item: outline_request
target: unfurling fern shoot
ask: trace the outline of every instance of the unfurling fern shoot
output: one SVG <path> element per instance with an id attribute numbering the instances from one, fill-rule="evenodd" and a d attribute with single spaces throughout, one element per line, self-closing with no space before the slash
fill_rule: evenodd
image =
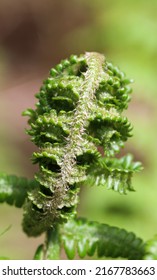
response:
<path id="1" fill-rule="evenodd" d="M 144 242 L 134 234 L 118 228 L 85 220 L 77 217 L 77 209 L 79 192 L 82 185 L 103 185 L 108 189 L 112 189 L 122 194 L 133 190 L 131 179 L 134 172 L 141 170 L 141 163 L 133 162 L 131 154 L 119 159 L 114 158 L 126 141 L 131 135 L 132 127 L 127 118 L 122 115 L 123 110 L 127 108 L 130 97 L 131 89 L 129 85 L 131 81 L 125 77 L 124 73 L 107 61 L 103 55 L 95 52 L 88 52 L 79 56 L 74 55 L 62 61 L 50 71 L 50 75 L 44 82 L 37 96 L 38 101 L 35 109 L 28 109 L 23 114 L 29 117 L 30 128 L 26 132 L 31 136 L 31 140 L 38 146 L 38 151 L 33 153 L 32 160 L 39 165 L 39 170 L 33 181 L 25 182 L 24 190 L 25 196 L 22 201 L 24 207 L 23 228 L 28 236 L 37 236 L 44 232 L 47 232 L 47 239 L 44 245 L 39 247 L 35 256 L 36 259 L 42 258 L 53 259 L 59 258 L 60 249 L 63 244 L 67 255 L 70 259 L 74 258 L 76 248 L 80 257 L 87 255 L 92 256 L 96 251 L 98 256 L 121 257 L 132 259 L 138 259 L 144 256 Z M 8 201 L 4 194 L 2 201 Z M 18 184 L 15 182 L 15 190 Z M 26 185 L 29 185 L 26 192 Z"/>
<path id="2" fill-rule="evenodd" d="M 33 162 L 39 164 L 39 171 L 35 178 L 39 183 L 38 187 L 28 194 L 28 200 L 25 206 L 25 212 L 23 226 L 28 235 L 37 235 L 59 222 L 63 220 L 67 220 L 70 216 L 75 214 L 78 198 L 79 186 L 81 182 L 86 181 L 91 173 L 97 181 L 108 181 L 108 187 L 124 192 L 127 189 L 132 190 L 130 180 L 132 169 L 126 171 L 123 165 L 125 159 L 121 162 L 116 160 L 117 166 L 111 158 L 119 149 L 130 134 L 131 130 L 131 126 L 127 119 L 121 115 L 122 110 L 127 107 L 127 104 L 130 99 L 130 89 L 127 85 L 130 81 L 125 78 L 124 74 L 110 64 L 106 62 L 103 55 L 96 53 L 87 53 L 79 57 L 75 56 L 71 56 L 69 60 L 64 60 L 50 71 L 50 77 L 44 83 L 40 90 L 39 94 L 36 95 L 39 101 L 36 105 L 36 110 L 27 110 L 24 114 L 30 117 L 29 123 L 31 128 L 28 132 L 32 137 L 32 141 L 39 147 L 39 151 L 33 154 Z M 104 158 L 98 151 L 98 146 L 102 146 L 104 150 Z"/>

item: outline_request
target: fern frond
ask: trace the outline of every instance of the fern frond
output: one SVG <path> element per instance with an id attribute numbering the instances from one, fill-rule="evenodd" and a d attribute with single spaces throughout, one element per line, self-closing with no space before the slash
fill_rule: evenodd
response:
<path id="1" fill-rule="evenodd" d="M 90 168 L 88 176 L 87 184 L 97 186 L 106 186 L 107 189 L 112 189 L 122 194 L 126 194 L 128 190 L 129 191 L 134 191 L 132 184 L 132 177 L 133 173 L 137 172 L 142 170 L 142 166 L 140 162 L 133 162 L 133 156 L 129 154 L 128 155 L 123 157 L 119 159 L 115 158 L 106 158 L 104 157 L 99 159 L 98 164 L 93 167 Z"/>
<path id="2" fill-rule="evenodd" d="M 146 242 L 145 248 L 145 252 L 144 259 L 147 260 L 157 260 L 157 235 L 155 235 L 154 238 Z"/>
<path id="3" fill-rule="evenodd" d="M 120 258 L 118 257 L 129 259 L 142 259 L 144 252 L 144 245 L 143 240 L 135 236 L 135 234 L 131 232 L 127 232 L 126 230 L 104 224 L 101 224 L 97 222 L 90 222 L 85 219 L 80 218 L 75 220 L 70 220 L 65 224 L 61 225 L 60 235 L 61 241 L 67 255 L 69 259 L 73 259 L 77 251 L 80 258 L 84 258 L 87 255 L 92 256 L 96 253 L 98 257 L 105 257 Z"/>
<path id="4" fill-rule="evenodd" d="M 14 176 L 16 175 L 12 175 L 0 174 L 0 201 L 1 203 L 4 202 L 8 203 L 10 205 L 14 205 L 17 207 L 22 207 L 24 203 L 27 196 L 27 191 L 28 193 L 29 189 L 33 189 L 39 184 L 34 180 L 29 180 L 25 178 Z"/>
<path id="5" fill-rule="evenodd" d="M 24 231 L 29 235 L 38 235 L 43 232 L 48 230 L 55 224 L 67 220 L 70 214 L 74 213 L 78 203 L 78 194 L 81 183 L 87 180 L 91 165 L 96 166 L 96 172 L 104 171 L 104 168 L 100 168 L 101 154 L 98 150 L 98 145 L 103 148 L 105 157 L 112 157 L 117 153 L 124 143 L 131 135 L 132 126 L 126 118 L 122 116 L 122 111 L 127 108 L 130 97 L 131 88 L 128 85 L 131 81 L 127 79 L 121 71 L 106 61 L 104 56 L 98 53 L 93 52 L 78 56 L 72 56 L 68 59 L 64 60 L 50 71 L 50 76 L 44 81 L 39 93 L 35 96 L 39 99 L 35 110 L 29 109 L 23 113 L 29 118 L 30 129 L 26 131 L 32 138 L 32 140 L 40 149 L 32 155 L 33 163 L 39 163 L 39 172 L 35 175 L 35 179 L 38 183 L 37 188 L 28 193 L 27 205 L 25 207 L 23 225 Z M 122 192 L 128 185 L 131 190 L 130 183 L 131 173 L 107 166 L 109 159 L 106 158 L 106 168 L 102 180 L 108 180 L 108 186 L 121 189 L 116 185 L 126 182 Z M 116 183 L 122 179 L 122 183 Z"/>

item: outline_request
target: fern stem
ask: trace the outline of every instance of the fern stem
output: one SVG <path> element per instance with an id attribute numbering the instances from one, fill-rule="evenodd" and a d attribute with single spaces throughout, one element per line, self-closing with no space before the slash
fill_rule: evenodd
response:
<path id="1" fill-rule="evenodd" d="M 45 254 L 44 259 L 49 260 L 59 260 L 60 258 L 60 246 L 58 230 L 58 226 L 57 226 L 53 227 L 54 228 L 48 230 L 46 234 L 45 250 Z"/>
<path id="2" fill-rule="evenodd" d="M 85 129 L 87 125 L 89 116 L 92 109 L 93 102 L 92 102 L 95 97 L 95 92 L 99 85 L 103 71 L 102 66 L 104 62 L 104 56 L 97 53 L 86 53 L 85 57 L 87 62 L 88 68 L 87 72 L 84 74 L 85 78 L 80 91 L 80 97 L 77 105 L 75 111 L 69 135 L 67 138 L 67 144 L 65 147 L 61 165 L 61 175 L 62 187 L 64 191 L 68 189 L 68 182 L 71 175 L 75 173 L 73 170 L 76 164 L 76 155 L 79 149 L 82 149 L 85 141 L 83 137 Z"/>

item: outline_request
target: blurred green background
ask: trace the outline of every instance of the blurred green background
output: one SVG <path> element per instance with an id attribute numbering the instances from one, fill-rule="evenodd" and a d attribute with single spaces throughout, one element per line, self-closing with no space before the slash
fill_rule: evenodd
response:
<path id="1" fill-rule="evenodd" d="M 136 160 L 142 161 L 144 168 L 142 172 L 134 177 L 133 182 L 136 192 L 123 196 L 103 188 L 88 188 L 82 190 L 80 200 L 79 212 L 90 219 L 122 227 L 130 231 L 134 231 L 145 240 L 152 238 L 157 231 L 157 213 L 156 209 L 157 188 L 156 184 L 157 178 L 157 150 L 156 146 L 157 128 L 157 105 L 156 101 L 157 87 L 157 0 L 148 1 L 140 0 L 96 0 L 71 0 L 67 1 L 61 0 L 0 0 L 0 95 L 1 99 L 0 106 L 0 171 L 21 176 L 32 178 L 37 167 L 32 166 L 30 159 L 32 152 L 36 149 L 23 130 L 27 127 L 27 119 L 21 116 L 21 112 L 28 107 L 34 107 L 35 100 L 34 95 L 38 90 L 44 78 L 48 75 L 49 69 L 61 60 L 72 54 L 79 54 L 89 50 L 104 53 L 108 60 L 116 65 L 130 77 L 134 79 L 132 100 L 126 114 L 134 127 L 134 135 L 126 144 L 120 155 L 129 152 L 133 153 Z M 28 238 L 21 230 L 22 211 L 6 205 L 0 205 L 0 233 L 11 224 L 11 228 L 6 233 L 0 236 L 0 255 L 7 256 L 13 259 L 31 259 L 38 244 L 43 240 L 43 235 L 39 238 Z"/>

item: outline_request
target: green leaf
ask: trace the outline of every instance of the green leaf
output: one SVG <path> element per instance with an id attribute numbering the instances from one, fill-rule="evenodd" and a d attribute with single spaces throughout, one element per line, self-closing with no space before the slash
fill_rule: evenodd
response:
<path id="1" fill-rule="evenodd" d="M 38 183 L 34 180 L 29 180 L 25 178 L 14 176 L 16 175 L 12 175 L 0 174 L 0 203 L 5 202 L 11 205 L 15 205 L 17 207 L 22 207 L 27 196 L 27 192 L 30 188 L 33 189 L 35 188 Z"/>
<path id="2" fill-rule="evenodd" d="M 86 256 L 87 252 L 88 245 L 88 241 L 86 237 L 85 236 L 83 240 L 79 240 L 77 244 L 77 250 L 80 257 L 83 258 Z"/>
<path id="3" fill-rule="evenodd" d="M 85 257 L 86 255 L 93 256 L 97 252 L 98 257 L 105 257 L 120 258 L 118 257 L 129 259 L 142 259 L 144 252 L 144 242 L 133 233 L 131 232 L 127 232 L 126 230 L 104 224 L 100 224 L 97 222 L 90 222 L 83 218 L 79 218 L 75 220 L 69 220 L 66 224 L 60 225 L 60 238 L 64 248 L 69 259 L 73 259 L 76 253 L 76 248 L 78 253 L 81 258 Z"/>
<path id="4" fill-rule="evenodd" d="M 145 254 L 144 259 L 147 260 L 157 260 L 157 235 L 155 235 L 154 238 L 146 242 L 145 249 Z"/>
<path id="5" fill-rule="evenodd" d="M 73 259 L 75 255 L 75 240 L 72 239 L 70 235 L 70 237 L 66 236 L 62 237 L 61 238 L 63 242 L 65 251 L 69 259 Z"/>
<path id="6" fill-rule="evenodd" d="M 126 194 L 128 190 L 129 191 L 134 191 L 131 180 L 134 173 L 142 170 L 142 166 L 140 162 L 133 162 L 133 156 L 129 154 L 129 155 L 123 157 L 119 159 L 115 158 L 110 158 L 104 157 L 99 159 L 99 161 L 96 166 L 92 166 L 89 170 L 87 184 L 98 186 L 106 186 L 108 190 L 109 189 L 113 189 L 113 190 L 118 192 L 121 194 Z"/>

